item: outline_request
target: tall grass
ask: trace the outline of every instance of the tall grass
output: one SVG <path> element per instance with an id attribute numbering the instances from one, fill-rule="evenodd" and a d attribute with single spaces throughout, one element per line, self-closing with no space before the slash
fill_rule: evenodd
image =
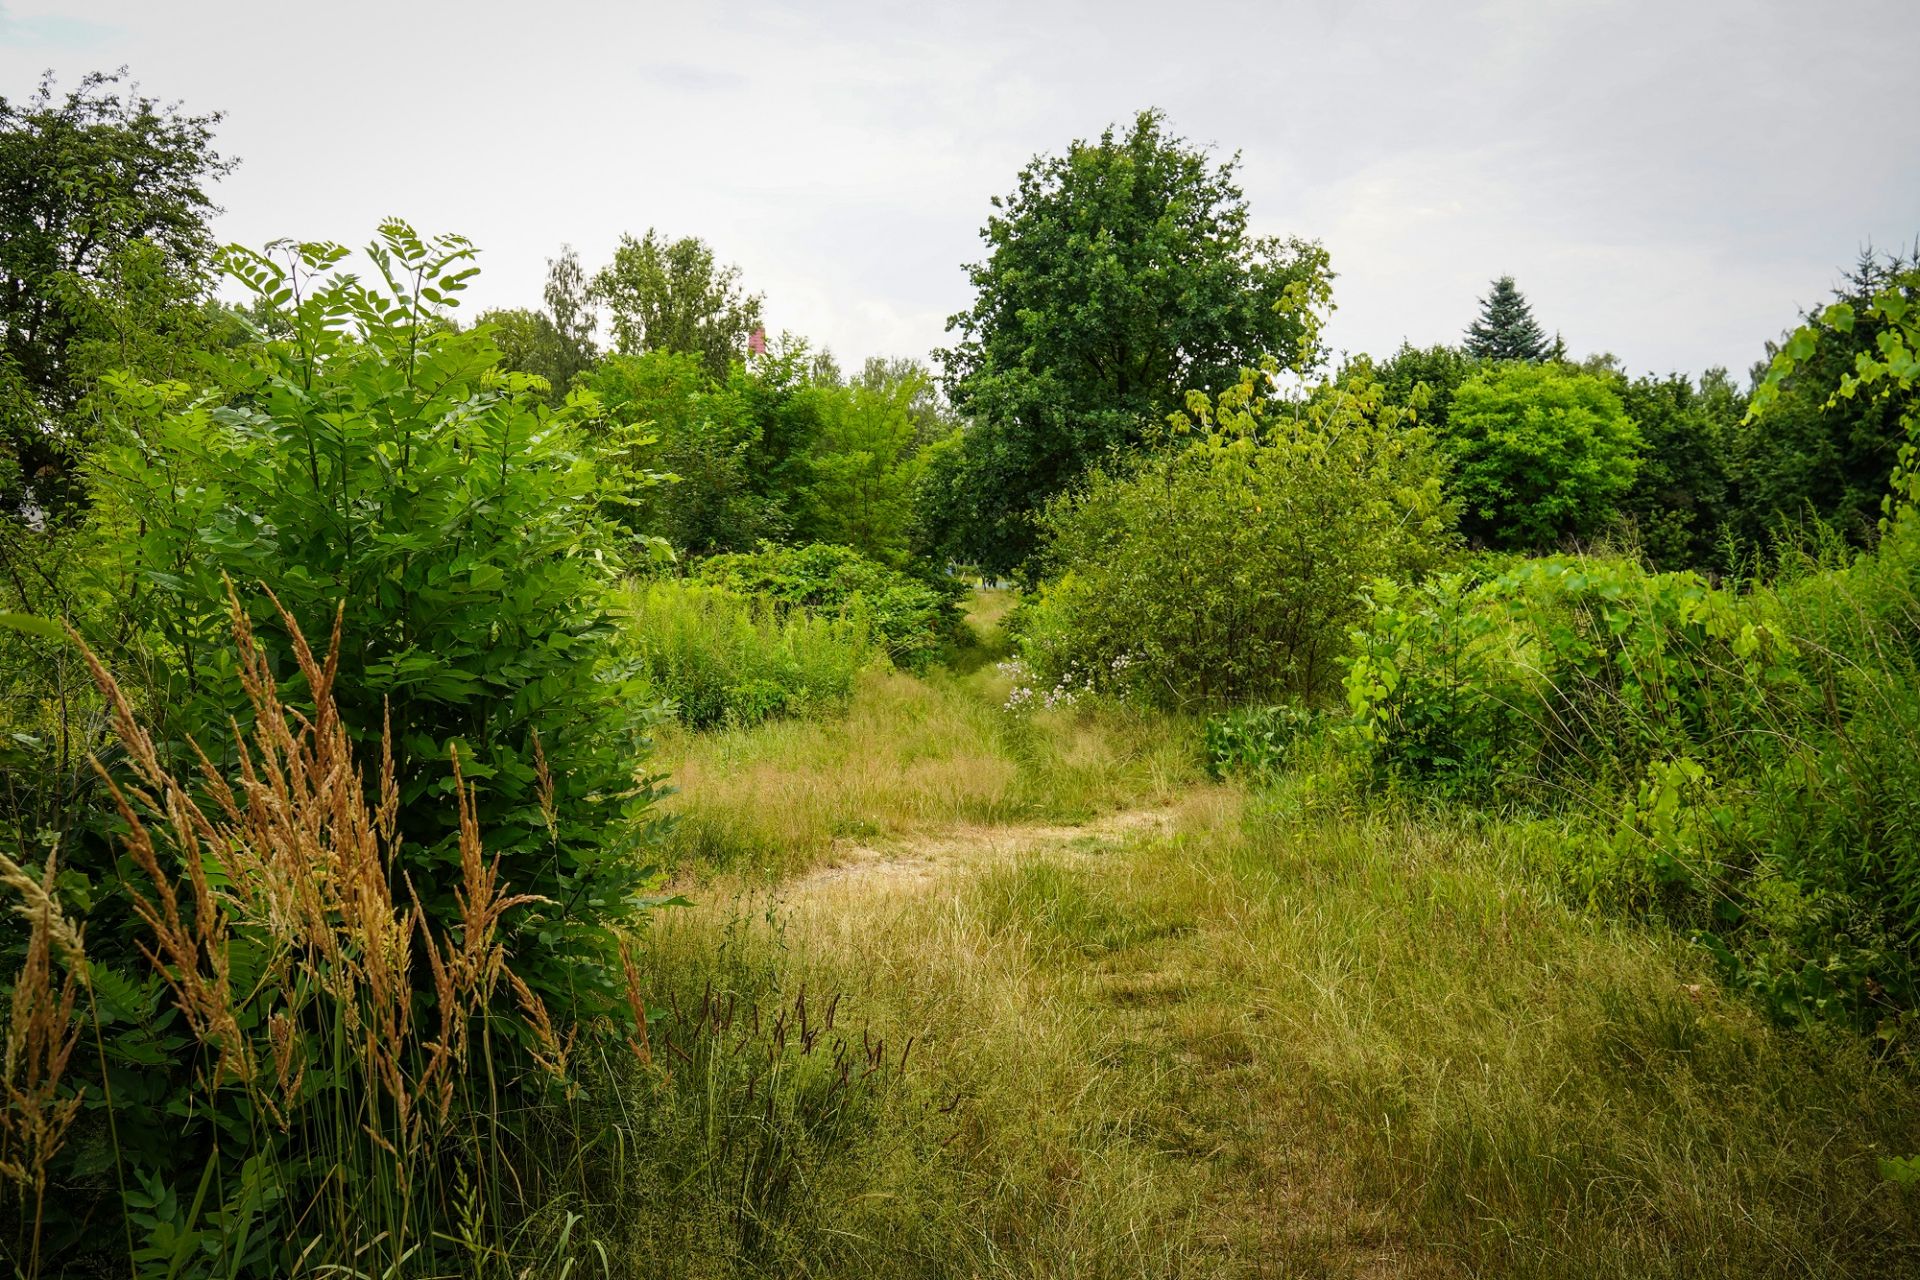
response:
<path id="1" fill-rule="evenodd" d="M 514 968 L 505 917 L 531 900 L 501 881 L 499 857 L 488 858 L 457 753 L 448 762 L 459 829 L 455 920 L 435 924 L 394 862 L 400 806 L 389 737 L 379 741 L 377 777 L 368 780 L 334 700 L 340 633 L 322 661 L 282 610 L 310 714 L 289 708 L 237 598 L 232 611 L 238 673 L 251 715 L 235 732 L 236 774 L 224 775 L 202 754 L 196 777 L 177 776 L 102 662 L 84 652 L 124 754 L 125 774 L 96 765 L 122 820 L 129 914 L 144 972 L 97 960 L 61 906 L 57 857 L 50 851 L 38 877 L 0 857 L 0 878 L 20 899 L 29 930 L 26 963 L 15 979 L 7 1032 L 0 1170 L 23 1194 L 24 1276 L 43 1275 L 42 1233 L 50 1173 L 82 1108 L 108 1119 L 115 1193 L 67 1167 L 67 1222 L 96 1218 L 115 1232 L 70 1241 L 60 1269 L 106 1261 L 125 1239 L 124 1267 L 165 1276 L 408 1275 L 434 1272 L 450 1244 L 464 1241 L 485 1265 L 538 1188 L 528 1173 L 503 1178 L 501 1161 L 525 1134 L 524 1109 L 568 1088 L 576 1029 L 558 1025 Z M 117 1136 L 149 1106 L 162 1109 L 174 1144 L 160 1168 Z"/>
<path id="2" fill-rule="evenodd" d="M 1325 818 L 1277 815 L 1228 788 L 1200 788 L 1174 807 L 1171 833 L 1039 846 L 957 867 L 913 892 L 881 876 L 806 880 L 783 898 L 750 894 L 659 921 L 643 963 L 650 982 L 739 996 L 831 992 L 890 1037 L 917 1036 L 912 1064 L 831 1143 L 783 1150 L 791 1194 L 761 1226 L 788 1243 L 789 1273 L 843 1276 L 1183 1276 L 1354 1275 L 1604 1277 L 1901 1275 L 1920 1262 L 1920 1204 L 1877 1174 L 1878 1157 L 1920 1143 L 1920 1091 L 1850 1036 L 1785 1032 L 1713 983 L 1707 959 L 1670 934 L 1615 924 L 1571 906 L 1559 888 L 1551 829 L 1475 829 L 1360 812 Z M 685 1139 L 643 1156 L 635 1175 L 673 1207 L 640 1211 L 653 1241 L 663 1220 L 728 1222 L 738 1192 L 685 1179 Z M 661 1267 L 667 1275 L 759 1275 L 737 1252 L 709 1251 Z M 641 1247 L 605 1224 L 610 1249 Z"/>
<path id="3" fill-rule="evenodd" d="M 672 845 L 683 865 L 786 877 L 828 859 L 837 840 L 867 840 L 942 824 L 1087 819 L 1103 811 L 1163 803 L 1200 777 L 1193 728 L 1178 718 L 1108 706 L 1015 715 L 1003 709 L 1011 680 L 988 666 L 963 677 L 937 671 L 922 679 L 899 672 L 867 671 L 843 716 L 764 723 L 748 731 L 715 735 L 664 732 L 657 745 L 681 792 L 667 803 L 679 819 Z"/>
<path id="4" fill-rule="evenodd" d="M 886 665 L 885 650 L 859 617 L 832 617 L 734 593 L 720 587 L 671 579 L 633 582 L 615 594 L 615 610 L 624 622 L 623 647 L 642 672 L 654 696 L 671 705 L 680 722 L 696 729 L 760 723 L 765 720 L 836 709 L 849 699 L 858 672 L 872 664 Z"/>

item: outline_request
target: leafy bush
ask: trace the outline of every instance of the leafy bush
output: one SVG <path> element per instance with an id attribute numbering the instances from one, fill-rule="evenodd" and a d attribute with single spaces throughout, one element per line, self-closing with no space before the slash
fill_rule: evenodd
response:
<path id="1" fill-rule="evenodd" d="M 619 1009 L 612 925 L 631 914 L 649 879 L 651 788 L 635 774 L 647 753 L 645 709 L 608 661 L 615 628 L 605 603 L 622 561 L 622 540 L 596 516 L 608 484 L 584 435 L 592 402 L 575 398 L 550 411 L 526 375 L 500 374 L 489 335 L 457 332 L 437 319 L 472 274 L 472 249 L 456 236 L 424 241 L 403 223 L 386 223 L 370 251 L 378 286 L 338 270 L 347 251 L 331 244 L 286 245 L 282 259 L 231 249 L 223 263 L 286 326 L 287 338 L 262 337 L 217 363 L 218 391 L 191 397 L 181 385 L 115 381 L 111 440 L 95 461 L 96 522 L 111 590 L 142 601 L 140 645 L 152 656 L 163 743 L 192 738 L 224 765 L 230 715 L 245 711 L 239 679 L 218 638 L 227 625 L 224 580 L 266 583 L 305 630 L 324 634 L 344 605 L 336 689 L 342 716 L 358 741 L 373 742 L 392 725 L 402 850 L 397 871 L 418 886 L 429 921 L 458 919 L 462 911 L 445 870 L 459 861 L 448 757 L 457 751 L 503 879 L 527 897 L 506 922 L 532 987 L 563 1008 Z M 274 671 L 290 672 L 291 637 L 275 611 L 255 604 L 254 623 Z"/>
<path id="2" fill-rule="evenodd" d="M 1485 582 L 1450 574 L 1413 588 L 1377 583 L 1346 679 L 1349 701 L 1378 767 L 1396 776 L 1434 782 L 1451 794 L 1481 801 L 1524 792 L 1530 800 L 1623 767 L 1629 774 L 1678 748 L 1707 739 L 1720 722 L 1747 715 L 1793 675 L 1779 621 L 1769 623 L 1757 606 L 1690 573 L 1650 574 L 1631 561 L 1556 556 L 1526 562 Z"/>
<path id="3" fill-rule="evenodd" d="M 748 724 L 845 703 L 859 671 L 881 655 L 862 618 L 822 616 L 805 609 L 780 610 L 770 601 L 741 596 L 720 587 L 669 579 L 634 584 L 620 593 L 618 607 L 628 623 L 623 644 L 653 696 L 670 703 L 679 720 L 693 728 Z"/>
<path id="4" fill-rule="evenodd" d="M 1752 401 L 1762 423 L 1800 363 L 1818 355 L 1824 333 L 1848 334 L 1863 317 L 1875 326 L 1874 350 L 1840 378 L 1828 402 L 1861 397 L 1895 400 L 1907 438 L 1894 463 L 1876 552 L 1782 559 L 1775 581 L 1735 593 L 1688 573 L 1650 574 L 1631 562 L 1559 558 L 1530 562 L 1482 581 L 1451 575 L 1413 589 L 1378 587 L 1346 681 L 1355 720 L 1349 740 L 1376 778 L 1429 785 L 1460 798 L 1566 812 L 1574 819 L 1569 878 L 1589 898 L 1656 912 L 1693 929 L 1734 975 L 1785 1014 L 1838 1016 L 1894 1028 L 1920 1002 L 1920 467 L 1920 419 L 1906 402 L 1920 376 L 1920 310 L 1910 302 L 1920 274 L 1905 273 L 1859 309 L 1843 300 L 1787 341 Z"/>
<path id="5" fill-rule="evenodd" d="M 868 628 L 893 661 L 909 669 L 921 669 L 951 640 L 961 623 L 958 602 L 962 589 L 959 583 L 933 584 L 865 558 L 849 548 L 825 544 L 785 547 L 763 544 L 756 552 L 716 555 L 699 563 L 698 578 L 738 594 L 767 599 L 784 608 L 802 607 L 830 616 L 856 621 Z"/>
<path id="6" fill-rule="evenodd" d="M 1653 574 L 1630 562 L 1563 557 L 1534 561 L 1483 582 L 1449 575 L 1414 589 L 1378 587 L 1347 678 L 1354 746 L 1377 780 L 1424 786 L 1461 801 L 1569 815 L 1574 825 L 1567 872 L 1586 899 L 1659 915 L 1705 938 L 1737 977 L 1782 1010 L 1872 1019 L 1920 998 L 1920 652 L 1920 563 L 1901 539 L 1845 568 L 1812 567 L 1778 585 L 1736 594 L 1689 573 Z"/>
<path id="7" fill-rule="evenodd" d="M 324 657 L 312 654 L 291 615 L 278 615 L 295 664 L 283 686 L 235 596 L 233 658 L 247 706 L 231 745 L 235 766 L 175 773 L 111 675 L 90 651 L 84 655 L 111 717 L 124 763 L 108 786 L 121 822 L 121 930 L 82 936 L 94 889 L 47 849 L 36 873 L 0 852 L 0 880 L 27 923 L 6 1022 L 0 1114 L 0 1190 L 19 1189 L 21 1216 L 0 1226 L 23 1246 L 20 1275 L 133 1272 L 197 1278 L 280 1276 L 347 1266 L 393 1275 L 442 1255 L 446 1223 L 517 1220 L 543 1188 L 531 1169 L 508 1188 L 476 1153 L 518 1143 L 547 1086 L 566 1088 L 576 1025 L 554 1016 L 521 976 L 511 917 L 530 903 L 488 854 L 457 754 L 449 761 L 457 850 L 437 889 L 456 896 L 458 916 L 429 921 L 416 880 L 401 871 L 401 801 L 390 733 L 357 745 L 335 693 L 344 640 L 338 628 Z M 554 787 L 543 782 L 539 803 L 551 824 Z M 91 1024 L 94 1052 L 75 1055 L 84 1024 Z M 282 689 L 299 691 L 304 710 L 283 702 Z M 139 960 L 110 963 L 137 944 Z"/>
<path id="8" fill-rule="evenodd" d="M 1590 535 L 1603 527 L 1616 503 L 1631 488 L 1638 464 L 1639 435 L 1607 380 L 1557 364 L 1509 363 L 1483 370 L 1458 386 L 1448 407 L 1443 441 L 1455 467 L 1451 490 L 1463 505 L 1462 528 L 1471 538 L 1499 547 L 1534 549 L 1553 547 L 1569 538 Z"/>
<path id="9" fill-rule="evenodd" d="M 1051 507 L 1045 519 L 1049 563 L 1058 571 L 1020 623 L 1025 654 L 1044 685 L 1081 671 L 1102 688 L 1119 688 L 1161 705 L 1218 707 L 1287 696 L 1313 697 L 1333 683 L 1363 582 L 1377 575 L 1418 576 L 1450 551 L 1453 512 L 1441 493 L 1441 463 L 1424 434 L 1382 403 L 1379 388 L 1361 377 L 1321 388 L 1302 403 L 1286 403 L 1268 396 L 1252 372 L 1216 402 L 1196 394 L 1179 427 L 1199 437 L 1147 455 L 1130 468 L 1097 471 L 1078 494 Z"/>
<path id="10" fill-rule="evenodd" d="M 1240 773 L 1259 778 L 1269 778 L 1285 767 L 1294 744 L 1314 727 L 1317 719 L 1310 711 L 1295 705 L 1245 707 L 1207 718 L 1204 728 L 1203 747 L 1209 774 L 1217 779 Z"/>

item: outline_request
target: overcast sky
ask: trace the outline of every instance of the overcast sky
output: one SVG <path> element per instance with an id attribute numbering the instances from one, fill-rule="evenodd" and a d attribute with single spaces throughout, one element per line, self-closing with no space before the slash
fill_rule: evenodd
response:
<path id="1" fill-rule="evenodd" d="M 1157 104 L 1184 137 L 1241 157 L 1256 230 L 1324 241 L 1337 272 L 1334 346 L 1365 352 L 1456 339 L 1492 276 L 1510 273 L 1576 354 L 1611 350 L 1636 371 L 1748 366 L 1864 245 L 1909 245 L 1920 232 L 1920 133 L 1909 117 L 1920 44 L 1920 0 L 1658 0 L 1650 2 L 1311 0 L 1265 3 L 947 3 L 650 3 L 195 0 L 0 0 L 0 96 L 23 97 L 49 67 L 65 81 L 126 63 L 150 94 L 227 114 L 220 141 L 243 164 L 217 191 L 222 237 L 257 244 L 286 235 L 362 243 L 385 214 L 472 237 L 485 251 L 469 308 L 537 302 L 546 257 L 570 241 L 593 269 L 626 229 L 702 235 L 766 297 L 770 328 L 801 332 L 852 364 L 868 354 L 926 355 L 970 294 L 961 265 L 978 257 L 980 224 L 1024 161 Z"/>

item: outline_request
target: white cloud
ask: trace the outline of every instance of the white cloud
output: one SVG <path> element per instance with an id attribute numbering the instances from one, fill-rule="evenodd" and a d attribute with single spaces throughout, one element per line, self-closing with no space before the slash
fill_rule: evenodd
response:
<path id="1" fill-rule="evenodd" d="M 1920 230 L 1920 142 L 1894 125 L 1920 46 L 1907 0 L 1576 3 L 1299 0 L 1293 3 L 980 3 L 935 7 L 832 0 L 810 4 L 336 2 L 324 7 L 199 0 L 163 5 L 127 0 L 9 1 L 0 25 L 0 92 L 24 94 L 49 63 L 67 80 L 126 62 L 151 93 L 228 113 L 221 144 L 245 162 L 220 191 L 223 236 L 256 243 L 287 234 L 359 240 L 387 213 L 472 236 L 486 252 L 473 306 L 533 302 L 548 254 L 571 241 L 593 265 L 630 229 L 702 234 L 766 296 L 772 325 L 805 333 L 852 364 L 868 353 L 922 353 L 943 341 L 943 319 L 969 301 L 962 264 L 978 256 L 977 228 L 1024 161 L 1155 103 L 1187 137 L 1244 153 L 1244 182 L 1261 230 L 1323 238 L 1341 275 L 1333 340 L 1354 351 L 1455 338 L 1491 276 L 1510 272 L 1577 351 L 1611 349 L 1636 368 L 1745 367 L 1803 304 L 1815 302 L 1863 242 L 1906 243 Z"/>

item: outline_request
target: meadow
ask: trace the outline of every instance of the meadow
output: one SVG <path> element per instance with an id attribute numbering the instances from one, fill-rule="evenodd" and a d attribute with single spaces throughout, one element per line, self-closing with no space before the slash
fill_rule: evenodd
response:
<path id="1" fill-rule="evenodd" d="M 1717 982 L 1710 958 L 1679 938 L 1585 910 L 1563 891 L 1551 826 L 1485 822 L 1369 803 L 1301 785 L 1253 789 L 1199 772 L 1197 725 L 1173 719 L 1117 723 L 1084 708 L 1009 718 L 1006 678 L 983 666 L 966 675 L 879 679 L 861 688 L 845 721 L 742 729 L 664 745 L 678 778 L 721 780 L 669 802 L 682 817 L 683 877 L 699 905 L 655 920 L 648 975 L 688 1006 L 709 997 L 773 1006 L 803 990 L 914 1050 L 860 1125 L 791 1149 L 793 1186 L 770 1222 L 746 1190 L 779 1132 L 717 1127 L 646 1176 L 658 1192 L 631 1248 L 686 1259 L 663 1274 L 1656 1276 L 1898 1274 L 1920 1257 L 1920 1221 L 1911 1192 L 1882 1178 L 1878 1161 L 1920 1142 L 1915 1086 L 1846 1036 L 1781 1028 Z M 703 1115 L 751 1106 L 737 1076 L 687 1082 Z M 689 1216 L 690 1186 L 710 1196 Z"/>
<path id="2" fill-rule="evenodd" d="M 766 335 L 761 302 L 698 236 L 628 235 L 597 270 L 561 249 L 537 307 L 462 313 L 479 248 L 390 218 L 361 251 L 323 240 L 218 246 L 209 224 L 218 119 L 146 98 L 117 73 L 0 105 L 0 190 L 38 192 L 33 211 L 0 205 L 0 586 L 0 1275 L 178 1280 L 567 1280 L 574 1277 L 1871 1277 L 1920 1274 L 1920 262 L 1871 252 L 1739 383 L 1723 369 L 1655 377 L 1550 338 L 1511 276 L 1495 278 L 1458 343 L 1334 357 L 1323 342 L 1336 277 L 1320 243 L 1252 234 L 1237 170 L 1151 110 L 1031 163 L 994 207 L 940 366 L 874 356 L 854 370 L 797 334 Z"/>

